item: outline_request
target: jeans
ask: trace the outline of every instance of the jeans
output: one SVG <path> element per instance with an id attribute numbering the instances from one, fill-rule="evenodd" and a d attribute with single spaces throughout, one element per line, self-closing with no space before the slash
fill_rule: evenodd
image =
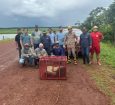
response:
<path id="1" fill-rule="evenodd" d="M 21 48 L 19 47 L 18 46 L 19 58 L 21 58 Z"/>
<path id="2" fill-rule="evenodd" d="M 83 62 L 84 64 L 89 63 L 89 47 L 82 47 L 81 49 L 83 57 Z"/>
<path id="3" fill-rule="evenodd" d="M 65 56 L 65 49 L 64 49 L 63 45 L 61 45 L 59 46 L 63 49 L 63 53 L 64 55 L 62 56 Z"/>
<path id="4" fill-rule="evenodd" d="M 24 59 L 24 64 L 26 60 L 27 61 L 29 61 L 27 62 L 31 65 L 33 65 L 34 61 L 34 57 L 30 56 L 28 57 L 22 56 L 20 57 Z"/>

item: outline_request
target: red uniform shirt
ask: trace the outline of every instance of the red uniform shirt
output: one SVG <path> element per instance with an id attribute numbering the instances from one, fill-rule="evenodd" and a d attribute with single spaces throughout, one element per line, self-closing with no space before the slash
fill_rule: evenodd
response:
<path id="1" fill-rule="evenodd" d="M 101 32 L 92 32 L 91 35 L 92 43 L 92 47 L 96 47 L 100 46 L 100 42 L 103 38 L 103 36 Z"/>

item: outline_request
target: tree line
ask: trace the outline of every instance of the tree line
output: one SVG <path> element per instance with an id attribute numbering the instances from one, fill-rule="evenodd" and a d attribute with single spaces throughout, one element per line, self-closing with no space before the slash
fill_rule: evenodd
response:
<path id="1" fill-rule="evenodd" d="M 108 42 L 106 41 L 108 41 L 114 44 L 115 46 L 115 0 L 113 2 L 108 8 L 98 7 L 97 8 L 92 10 L 87 18 L 81 25 L 81 27 L 85 26 L 91 31 L 92 31 L 92 27 L 95 25 L 97 25 L 99 28 L 102 33 L 103 31 L 104 37 L 104 41 Z"/>

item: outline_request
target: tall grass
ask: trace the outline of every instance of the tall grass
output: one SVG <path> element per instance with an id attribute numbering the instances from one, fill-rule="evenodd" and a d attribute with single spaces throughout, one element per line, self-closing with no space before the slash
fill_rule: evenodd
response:
<path id="1" fill-rule="evenodd" d="M 102 50 L 101 48 L 101 58 L 103 62 L 115 68 L 115 47 L 113 45 L 105 43 L 102 43 L 101 46 Z"/>

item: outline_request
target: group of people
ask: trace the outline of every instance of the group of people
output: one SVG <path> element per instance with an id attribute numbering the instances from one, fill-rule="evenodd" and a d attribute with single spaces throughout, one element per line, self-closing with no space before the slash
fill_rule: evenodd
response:
<path id="1" fill-rule="evenodd" d="M 67 56 L 67 63 L 71 63 L 71 53 L 74 58 L 74 64 L 78 64 L 77 63 L 76 46 L 79 45 L 82 53 L 83 59 L 83 63 L 86 64 L 86 63 L 91 64 L 93 63 L 93 56 L 95 52 L 96 54 L 97 60 L 97 64 L 100 65 L 101 65 L 100 60 L 100 42 L 103 38 L 103 37 L 102 33 L 98 31 L 98 27 L 96 26 L 93 27 L 93 32 L 89 33 L 88 32 L 85 26 L 84 28 L 83 26 L 82 33 L 80 36 L 80 40 L 78 43 L 78 38 L 75 32 L 73 32 L 72 27 L 73 26 L 68 26 L 68 31 L 67 33 L 63 32 L 63 28 L 61 27 L 60 26 L 58 32 L 52 30 L 52 28 L 49 28 L 47 32 L 45 31 L 41 32 L 38 27 L 39 26 L 35 26 L 35 30 L 30 36 L 28 33 L 28 29 L 17 29 L 17 34 L 15 38 L 17 48 L 19 52 L 19 62 L 24 65 L 25 65 L 27 61 L 30 65 L 38 65 L 39 63 L 39 59 L 44 56 Z M 89 57 L 90 53 L 91 51 L 91 58 Z"/>

